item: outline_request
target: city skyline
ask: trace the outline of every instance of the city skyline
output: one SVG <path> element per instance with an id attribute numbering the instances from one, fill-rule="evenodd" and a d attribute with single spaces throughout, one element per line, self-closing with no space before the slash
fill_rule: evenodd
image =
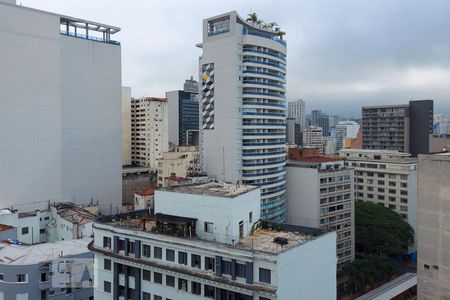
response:
<path id="1" fill-rule="evenodd" d="M 193 45 L 201 41 L 201 19 L 227 11 L 235 10 L 243 16 L 254 11 L 262 19 L 268 22 L 276 20 L 287 35 L 289 50 L 289 77 L 287 81 L 287 100 L 302 98 L 307 102 L 307 111 L 319 109 L 348 117 L 358 117 L 361 113 L 361 105 L 384 105 L 406 103 L 412 99 L 435 99 L 435 112 L 450 114 L 450 91 L 447 87 L 450 77 L 449 51 L 450 43 L 444 40 L 443 28 L 449 28 L 444 13 L 450 9 L 450 3 L 443 1 L 435 1 L 432 6 L 418 2 L 397 1 L 395 5 L 385 0 L 374 3 L 358 3 L 354 1 L 345 1 L 337 5 L 330 1 L 290 3 L 285 1 L 274 10 L 273 3 L 248 1 L 244 4 L 236 2 L 202 4 L 200 10 L 196 2 L 176 3 L 177 10 L 173 9 L 175 3 L 170 1 L 155 3 L 141 3 L 131 6 L 129 2 L 116 3 L 111 8 L 106 1 L 88 2 L 46 0 L 48 1 L 24 0 L 22 5 L 69 15 L 80 15 L 121 27 L 122 31 L 117 35 L 123 46 L 123 85 L 132 87 L 133 97 L 150 96 L 163 97 L 166 91 L 178 89 L 183 80 L 193 74 L 197 80 L 198 68 L 198 56 L 202 53 Z M 104 14 L 104 6 L 109 6 L 108 14 Z"/>

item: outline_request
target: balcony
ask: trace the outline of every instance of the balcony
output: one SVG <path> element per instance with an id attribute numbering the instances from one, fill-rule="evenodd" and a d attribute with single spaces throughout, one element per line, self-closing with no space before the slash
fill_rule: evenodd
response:
<path id="1" fill-rule="evenodd" d="M 278 74 L 270 72 L 265 72 L 259 71 L 248 69 L 243 71 L 244 74 L 248 73 L 251 74 L 258 74 L 262 75 L 271 76 L 285 80 L 285 75 Z"/>
<path id="2" fill-rule="evenodd" d="M 287 45 L 286 41 L 281 39 L 280 37 L 266 33 L 256 31 L 248 29 L 249 28 L 243 28 L 243 34 L 246 35 L 252 35 L 262 37 L 267 39 L 272 40 L 281 44 L 284 46 L 288 46 Z"/>
<path id="3" fill-rule="evenodd" d="M 104 43 L 116 45 L 119 45 L 120 47 L 120 42 L 112 40 L 107 40 L 103 38 L 93 36 L 89 36 L 87 35 L 74 32 L 70 32 L 63 30 L 61 30 L 59 34 L 64 35 L 82 39 L 94 41 Z"/>

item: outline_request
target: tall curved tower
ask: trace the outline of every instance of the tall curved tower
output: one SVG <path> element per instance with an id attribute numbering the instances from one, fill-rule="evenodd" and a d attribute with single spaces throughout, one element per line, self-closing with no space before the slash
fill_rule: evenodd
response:
<path id="1" fill-rule="evenodd" d="M 275 31 L 263 29 L 259 26 L 248 23 L 234 11 L 225 14 L 209 18 L 203 21 L 203 43 L 197 45 L 204 50 L 199 62 L 200 72 L 200 81 L 201 115 L 200 119 L 201 133 L 200 150 L 203 169 L 210 175 L 222 180 L 234 182 L 241 182 L 261 186 L 261 215 L 264 219 L 281 222 L 285 219 L 286 197 L 285 187 L 286 139 L 286 101 L 285 97 L 286 71 L 286 42 L 278 36 Z"/>

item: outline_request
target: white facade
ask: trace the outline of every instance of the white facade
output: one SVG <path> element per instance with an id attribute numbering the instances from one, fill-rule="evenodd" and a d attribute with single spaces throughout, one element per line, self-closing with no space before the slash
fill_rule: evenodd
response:
<path id="1" fill-rule="evenodd" d="M 216 237 L 234 234 L 232 229 L 248 216 L 248 210 L 256 212 L 253 218 L 258 218 L 259 206 L 259 189 L 243 186 L 227 185 L 221 187 L 221 182 L 181 187 L 157 192 L 155 196 L 155 215 L 133 215 L 127 220 L 111 219 L 96 223 L 94 227 L 95 235 L 94 243 L 88 247 L 95 253 L 96 265 L 94 296 L 96 300 L 110 299 L 119 296 L 131 298 L 152 299 L 242 299 L 246 300 L 305 299 L 336 299 L 336 236 L 334 232 L 312 236 L 295 227 L 292 232 L 280 231 L 256 227 L 250 232 L 246 230 L 234 240 L 209 240 L 206 230 L 217 229 Z M 153 218 L 165 222 L 166 227 L 149 228 L 147 224 L 144 230 L 142 221 Z M 177 226 L 184 226 L 185 221 L 190 226 L 180 235 L 180 231 L 170 231 Z M 282 246 L 272 241 L 276 237 L 286 238 L 287 245 Z M 249 224 L 254 224 L 258 220 L 252 219 Z M 209 220 L 213 221 L 214 225 L 208 225 Z M 195 232 L 190 230 L 195 223 Z M 166 211 L 171 215 L 160 215 Z"/>
<path id="2" fill-rule="evenodd" d="M 199 45 L 203 51 L 199 64 L 200 73 L 201 107 L 200 126 L 201 130 L 200 147 L 202 168 L 209 176 L 213 176 L 220 180 L 236 183 L 242 181 L 248 184 L 261 186 L 261 211 L 263 219 L 282 220 L 285 215 L 285 167 L 286 113 L 285 86 L 286 80 L 286 42 L 277 37 L 275 32 L 265 30 L 246 22 L 234 11 L 203 20 L 203 43 Z"/>
<path id="3" fill-rule="evenodd" d="M 336 139 L 337 138 L 331 137 L 324 137 L 323 142 L 324 140 L 323 150 L 323 154 L 325 155 L 332 156 L 336 155 L 337 146 Z"/>
<path id="4" fill-rule="evenodd" d="M 131 165 L 131 87 L 123 87 L 122 90 L 122 165 Z"/>
<path id="5" fill-rule="evenodd" d="M 313 126 L 308 126 L 310 127 L 305 128 L 303 132 L 303 146 L 305 147 L 309 147 L 321 149 L 320 150 L 321 155 L 323 152 L 324 138 L 322 128 Z"/>
<path id="6" fill-rule="evenodd" d="M 353 261 L 355 257 L 354 240 L 355 229 L 354 222 L 354 203 L 353 170 L 345 167 L 343 161 L 327 159 L 322 162 L 306 162 L 288 161 L 287 167 L 288 217 L 289 224 L 299 225 L 318 228 L 325 228 L 329 230 L 336 231 L 337 236 L 336 243 L 336 248 L 338 259 L 338 268 L 348 262 Z M 320 156 L 317 161 L 321 161 Z"/>
<path id="7" fill-rule="evenodd" d="M 198 147 L 194 146 L 178 146 L 173 149 L 173 151 L 163 153 L 162 159 L 158 159 L 157 182 L 157 187 L 165 187 L 169 185 L 169 179 L 174 177 L 178 178 L 180 177 L 184 179 L 192 175 L 195 175 L 199 173 L 199 156 Z"/>
<path id="8" fill-rule="evenodd" d="M 305 101 L 301 99 L 293 101 L 288 101 L 288 118 L 294 118 L 296 124 L 300 124 L 301 129 L 305 128 L 305 122 L 306 124 L 305 115 Z"/>
<path id="9" fill-rule="evenodd" d="M 355 169 L 355 200 L 369 201 L 391 209 L 401 215 L 412 227 L 417 234 L 417 158 L 410 158 L 410 154 L 391 150 L 372 150 L 350 149 L 344 149 L 339 151 L 339 156 L 344 159 L 348 165 Z M 411 247 L 410 252 L 414 252 L 414 247 Z"/>
<path id="10" fill-rule="evenodd" d="M 358 132 L 360 128 L 360 125 L 354 121 L 340 121 L 336 126 L 337 149 L 338 151 L 344 148 L 344 139 L 347 138 L 357 138 Z"/>
<path id="11" fill-rule="evenodd" d="M 132 110 L 132 126 L 131 130 L 132 140 L 132 163 L 141 166 L 147 166 L 156 171 L 158 164 L 157 160 L 161 158 L 163 153 L 168 151 L 169 144 L 168 139 L 168 109 L 167 100 L 163 98 L 143 97 L 145 98 L 132 99 L 131 112 Z"/>
<path id="12" fill-rule="evenodd" d="M 0 167 L 0 207 L 13 206 L 19 209 L 45 208 L 48 201 L 81 201 L 98 200 L 102 209 L 121 204 L 121 46 L 105 37 L 97 40 L 73 37 L 73 25 L 69 29 L 71 35 L 61 33 L 63 23 L 72 18 L 7 3 L 0 2 L 0 100 Z M 120 29 L 96 23 L 102 28 L 111 28 L 112 34 Z M 76 24 L 93 22 L 77 19 Z M 91 30 L 88 34 L 99 34 Z"/>

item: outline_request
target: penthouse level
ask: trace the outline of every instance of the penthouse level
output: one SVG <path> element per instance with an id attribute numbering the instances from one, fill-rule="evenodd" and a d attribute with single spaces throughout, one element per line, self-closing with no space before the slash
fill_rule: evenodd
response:
<path id="1" fill-rule="evenodd" d="M 335 299 L 336 245 L 336 236 L 334 232 L 324 233 L 320 230 L 297 226 L 280 225 L 259 221 L 259 188 L 241 187 L 242 191 L 234 195 L 205 193 L 206 189 L 217 188 L 220 183 L 198 184 L 200 191 L 192 194 L 193 186 L 186 192 L 179 188 L 175 191 L 155 191 L 155 212 L 150 214 L 148 210 L 139 211 L 98 219 L 94 226 L 94 242 L 89 245 L 89 249 L 94 252 L 97 263 L 95 299 L 168 299 L 255 299 L 259 300 L 290 299 Z M 165 212 L 166 207 L 176 208 L 183 213 L 172 215 Z M 236 189 L 229 184 L 225 189 Z M 238 229 L 236 235 L 234 227 Z"/>

